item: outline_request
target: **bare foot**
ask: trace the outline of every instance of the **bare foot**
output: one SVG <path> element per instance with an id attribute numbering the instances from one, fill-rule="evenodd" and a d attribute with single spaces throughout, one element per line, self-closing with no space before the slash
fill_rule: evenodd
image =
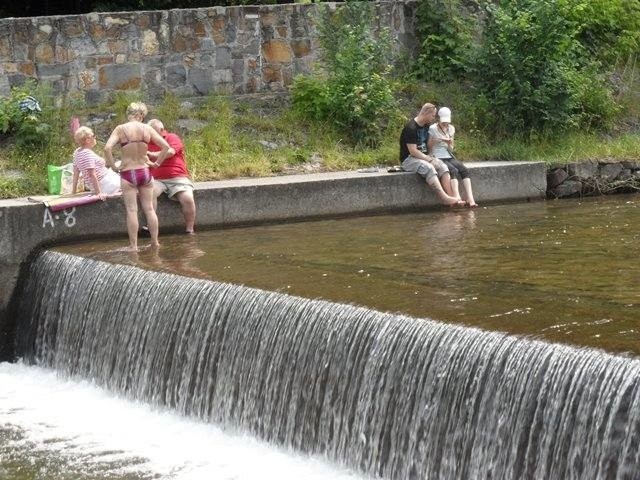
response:
<path id="1" fill-rule="evenodd" d="M 160 246 L 159 242 L 151 242 L 150 248 L 151 247 L 153 249 L 158 249 Z"/>
<path id="2" fill-rule="evenodd" d="M 440 198 L 441 202 L 446 206 L 452 206 L 456 204 L 458 200 L 453 197 L 446 195 L 441 195 Z"/>
<path id="3" fill-rule="evenodd" d="M 472 208 L 478 207 L 478 204 L 474 202 L 466 202 L 469 207 Z"/>
<path id="4" fill-rule="evenodd" d="M 449 207 L 460 207 L 468 205 L 466 204 L 468 203 L 463 200 L 460 199 L 456 200 L 452 203 L 448 204 Z"/>
<path id="5" fill-rule="evenodd" d="M 139 251 L 137 246 L 132 246 L 130 245 L 124 249 L 124 251 L 129 252 L 137 252 Z"/>
<path id="6" fill-rule="evenodd" d="M 195 235 L 195 234 L 194 230 L 187 230 L 186 229 L 185 234 L 190 235 Z"/>

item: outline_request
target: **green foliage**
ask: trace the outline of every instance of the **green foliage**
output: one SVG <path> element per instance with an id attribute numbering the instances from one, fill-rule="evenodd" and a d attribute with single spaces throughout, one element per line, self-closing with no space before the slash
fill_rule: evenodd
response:
<path id="1" fill-rule="evenodd" d="M 556 134 L 571 128 L 606 124 L 617 110 L 607 86 L 595 72 L 599 70 L 600 64 L 586 53 L 585 49 L 578 40 L 579 26 L 565 14 L 563 0 L 515 0 L 502 2 L 499 6 L 490 8 L 483 42 L 479 49 L 475 66 L 475 78 L 479 92 L 479 102 L 490 110 L 493 118 L 485 118 L 484 127 L 493 136 Z"/>
<path id="2" fill-rule="evenodd" d="M 164 96 L 161 104 L 150 112 L 148 118 L 156 118 L 161 119 L 166 129 L 171 131 L 175 130 L 177 122 L 182 112 L 181 101 L 173 92 L 167 92 Z"/>
<path id="3" fill-rule="evenodd" d="M 413 69 L 414 77 L 444 85 L 448 82 L 467 85 L 476 95 L 465 108 L 473 116 L 471 122 L 490 137 L 497 138 L 520 135 L 526 138 L 559 135 L 569 129 L 609 129 L 621 111 L 623 102 L 629 111 L 634 109 L 633 87 L 640 44 L 640 0 L 477 0 L 472 2 L 461 0 L 419 0 L 416 11 L 416 30 L 418 34 L 419 50 Z M 442 102 L 432 96 L 429 101 Z"/>
<path id="4" fill-rule="evenodd" d="M 209 124 L 203 133 L 203 139 L 209 148 L 214 152 L 219 154 L 229 152 L 233 150 L 232 139 L 233 116 L 231 98 L 220 95 L 210 95 L 199 114 L 200 118 L 207 120 Z"/>
<path id="5" fill-rule="evenodd" d="M 593 64 L 580 69 L 576 69 L 567 73 L 566 80 L 570 86 L 570 90 L 575 104 L 574 114 L 579 128 L 591 131 L 611 127 L 614 120 L 623 109 L 613 96 L 607 76 L 597 70 L 598 64 Z"/>
<path id="6" fill-rule="evenodd" d="M 589 54 L 606 64 L 615 65 L 620 59 L 624 59 L 640 50 L 640 2 L 636 0 L 563 0 L 562 9 L 570 20 L 575 23 L 578 34 L 578 38 Z"/>
<path id="7" fill-rule="evenodd" d="M 0 198 L 14 198 L 29 195 L 35 192 L 46 192 L 46 183 L 44 180 L 45 177 L 39 178 L 35 176 L 29 176 L 25 178 L 8 178 L 0 176 Z"/>
<path id="8" fill-rule="evenodd" d="M 212 95 L 203 104 L 194 106 L 192 110 L 179 112 L 179 118 L 196 118 L 207 123 L 203 130 L 195 132 L 178 132 L 184 139 L 188 164 L 196 182 L 226 178 L 305 172 L 313 164 L 319 163 L 323 170 L 340 170 L 382 165 L 392 165 L 397 161 L 398 135 L 404 121 L 401 115 L 389 115 L 389 125 L 380 134 L 380 144 L 374 148 L 350 145 L 342 140 L 343 135 L 330 121 L 316 122 L 300 121 L 299 113 L 290 111 L 286 97 L 253 97 L 249 98 Z M 427 84 L 407 81 L 403 84 L 402 113 L 413 112 L 427 99 L 454 107 L 458 152 L 461 160 L 540 160 L 553 163 L 606 158 L 635 159 L 640 148 L 640 134 L 616 134 L 605 137 L 587 132 L 568 132 L 557 138 L 537 138 L 526 140 L 512 136 L 497 142 L 488 142 L 485 133 L 477 129 L 476 123 L 482 114 L 492 115 L 491 108 L 478 108 L 473 93 L 465 83 Z M 44 120 L 53 127 L 47 144 L 37 148 L 20 148 L 5 139 L 0 152 L 0 198 L 23 196 L 46 193 L 46 165 L 69 163 L 74 147 L 68 129 L 68 122 L 72 114 L 80 117 L 82 124 L 93 113 L 104 119 L 105 113 L 115 111 L 112 103 L 89 107 L 77 104 L 43 108 Z M 159 105 L 149 104 L 152 115 L 165 119 L 163 109 L 175 106 L 173 98 Z M 107 132 L 117 123 L 114 118 L 94 128 Z M 278 147 L 266 148 L 260 140 L 272 141 Z M 122 109 L 131 98 L 120 101 Z M 590 94 L 590 88 L 584 88 L 584 94 Z"/>
<path id="9" fill-rule="evenodd" d="M 443 82 L 466 75 L 470 61 L 469 55 L 472 51 L 474 24 L 474 18 L 462 8 L 460 0 L 436 0 L 426 1 L 422 0 L 418 5 L 416 11 L 416 30 L 420 39 L 419 52 L 413 67 L 413 73 L 421 80 Z"/>
<path id="10" fill-rule="evenodd" d="M 18 104 L 19 100 L 13 96 L 15 89 L 10 97 L 0 99 L 0 133 L 6 134 L 15 129 L 20 122 L 22 117 L 22 112 L 19 111 Z"/>
<path id="11" fill-rule="evenodd" d="M 343 131 L 344 135 L 353 144 L 376 145 L 380 140 L 380 136 L 395 108 L 391 70 L 391 40 L 387 31 L 381 31 L 374 35 L 372 28 L 374 16 L 374 5 L 364 2 L 347 2 L 334 12 L 327 8 L 322 9 L 318 27 L 322 58 L 325 74 L 314 78 L 295 78 L 292 90 L 294 109 L 306 118 L 317 121 L 328 121 Z"/>
<path id="12" fill-rule="evenodd" d="M 542 161 L 549 165 L 559 165 L 587 160 L 600 160 L 604 158 L 613 158 L 619 161 L 626 160 L 634 161 L 637 157 L 637 149 L 640 145 L 640 136 L 627 134 L 614 138 L 605 138 L 585 132 L 567 132 L 560 137 L 550 138 L 539 138 L 526 141 L 515 137 L 507 138 L 499 142 L 490 143 L 481 137 L 464 137 L 465 141 L 464 149 L 459 150 L 466 153 L 464 159 L 513 161 L 518 160 Z"/>
<path id="13" fill-rule="evenodd" d="M 294 82 L 292 90 L 292 97 L 293 109 L 303 117 L 319 120 L 325 120 L 330 109 L 326 80 L 315 77 L 299 75 L 294 78 Z"/>
<path id="14" fill-rule="evenodd" d="M 42 146 L 48 142 L 51 126 L 46 120 L 50 113 L 51 107 L 45 104 L 41 105 L 42 110 L 24 111 L 20 109 L 20 102 L 30 96 L 45 100 L 48 95 L 46 89 L 37 86 L 32 80 L 19 87 L 14 87 L 8 97 L 0 98 L 0 133 L 7 135 L 17 146 L 24 147 Z"/>
<path id="15" fill-rule="evenodd" d="M 139 102 L 144 101 L 141 93 L 137 91 L 116 91 L 111 97 L 110 101 L 105 106 L 117 115 L 117 122 L 120 123 L 127 121 L 126 113 L 127 107 L 133 102 Z"/>
<path id="16" fill-rule="evenodd" d="M 349 1 L 336 7 L 335 11 L 324 5 L 319 8 L 318 32 L 322 59 L 326 69 L 330 71 L 343 67 L 343 55 L 355 55 L 348 50 L 353 47 L 343 45 L 345 41 L 352 42 L 354 38 L 362 42 L 363 52 L 361 57 L 355 57 L 362 61 L 366 61 L 374 71 L 380 71 L 386 67 L 391 59 L 391 41 L 387 31 L 381 31 L 376 39 L 372 27 L 375 23 L 375 7 L 372 3 L 359 1 Z"/>

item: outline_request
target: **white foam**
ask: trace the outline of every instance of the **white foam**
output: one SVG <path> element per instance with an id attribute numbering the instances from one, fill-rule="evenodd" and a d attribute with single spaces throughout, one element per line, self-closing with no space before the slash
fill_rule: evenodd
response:
<path id="1" fill-rule="evenodd" d="M 160 411 L 147 405 L 122 399 L 87 382 L 59 378 L 54 371 L 22 364 L 0 363 L 0 426 L 19 428 L 25 436 L 14 441 L 13 449 L 41 448 L 48 451 L 57 450 L 70 462 L 81 458 L 83 462 L 116 462 L 121 470 L 145 471 L 180 480 L 200 480 L 206 478 L 243 480 L 256 479 L 314 479 L 352 480 L 365 478 L 350 472 L 339 469 L 322 460 L 288 452 L 245 435 L 226 432 L 213 425 L 189 419 L 167 411 Z M 141 464 L 132 462 L 137 456 L 147 460 Z"/>

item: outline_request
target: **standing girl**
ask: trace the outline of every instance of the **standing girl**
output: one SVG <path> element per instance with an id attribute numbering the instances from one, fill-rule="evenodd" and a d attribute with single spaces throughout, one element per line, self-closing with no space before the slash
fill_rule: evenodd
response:
<path id="1" fill-rule="evenodd" d="M 138 196 L 145 216 L 151 237 L 151 247 L 158 247 L 158 219 L 153 205 L 154 201 L 153 180 L 149 170 L 147 153 L 149 141 L 153 141 L 160 149 L 157 159 L 153 164 L 157 166 L 163 162 L 169 150 L 169 145 L 155 130 L 146 124 L 142 123 L 147 113 L 147 106 L 143 103 L 133 102 L 127 108 L 127 122 L 117 126 L 113 131 L 105 146 L 105 156 L 108 163 L 113 164 L 113 149 L 116 145 L 120 146 L 122 164 L 120 170 L 121 184 L 126 211 L 127 228 L 129 239 L 129 250 L 137 251 L 138 225 Z"/>

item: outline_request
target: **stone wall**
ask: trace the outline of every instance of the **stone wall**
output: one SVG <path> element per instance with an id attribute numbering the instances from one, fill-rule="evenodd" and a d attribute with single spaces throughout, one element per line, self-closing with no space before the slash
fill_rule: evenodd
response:
<path id="1" fill-rule="evenodd" d="M 0 95 L 8 95 L 12 86 L 20 85 L 30 78 L 50 83 L 58 96 L 80 93 L 90 105 L 99 102 L 111 93 L 123 90 L 140 90 L 150 99 L 158 99 L 169 90 L 180 96 L 199 96 L 213 92 L 238 94 L 286 90 L 296 74 L 309 72 L 317 56 L 316 18 L 317 4 L 287 4 L 262 6 L 215 7 L 196 9 L 110 13 L 94 13 L 83 15 L 0 19 Z M 398 49 L 413 49 L 415 45 L 413 24 L 415 1 L 383 1 L 376 3 L 378 27 L 389 27 L 396 40 Z M 327 4 L 334 9 L 336 4 Z"/>
<path id="2" fill-rule="evenodd" d="M 587 161 L 579 163 L 569 164 L 563 167 L 551 168 L 547 175 L 547 198 L 556 198 L 596 195 L 611 193 L 640 191 L 640 162 L 632 161 L 624 161 L 620 162 L 611 160 L 612 161 Z"/>

